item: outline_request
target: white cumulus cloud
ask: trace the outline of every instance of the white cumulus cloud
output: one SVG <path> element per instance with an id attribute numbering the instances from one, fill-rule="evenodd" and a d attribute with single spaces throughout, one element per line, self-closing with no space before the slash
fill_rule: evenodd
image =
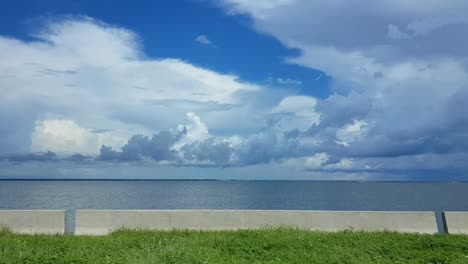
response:
<path id="1" fill-rule="evenodd" d="M 205 35 L 199 35 L 195 38 L 195 42 L 196 41 L 199 43 L 206 45 L 211 45 L 213 44 L 211 40 Z"/>
<path id="2" fill-rule="evenodd" d="M 31 149 L 31 136 L 36 127 L 36 122 L 46 120 L 67 120 L 84 129 L 106 130 L 105 136 L 117 137 L 123 134 L 129 136 L 136 133 L 149 134 L 153 131 L 173 127 L 181 122 L 186 112 L 194 111 L 207 116 L 207 124 L 214 123 L 218 129 L 229 129 L 232 123 L 228 120 L 233 118 L 237 119 L 236 112 L 249 107 L 249 101 L 240 97 L 248 94 L 262 93 L 263 87 L 240 81 L 236 75 L 222 74 L 196 66 L 182 60 L 172 58 L 153 60 L 146 57 L 140 50 L 141 43 L 138 36 L 129 30 L 108 25 L 87 17 L 67 18 L 46 22 L 33 39 L 27 41 L 0 36 L 0 72 L 7 77 L 0 79 L 0 113 L 1 136 L 0 142 L 4 147 L 1 152 L 12 153 L 47 149 L 46 142 L 42 144 L 38 142 L 39 138 L 45 140 L 45 137 L 34 137 L 34 147 Z M 235 124 L 235 128 L 241 130 L 257 124 L 244 122 Z M 58 145 L 52 144 L 50 150 Z M 45 127 L 52 124 L 45 122 Z M 226 121 L 221 123 L 216 120 Z"/>

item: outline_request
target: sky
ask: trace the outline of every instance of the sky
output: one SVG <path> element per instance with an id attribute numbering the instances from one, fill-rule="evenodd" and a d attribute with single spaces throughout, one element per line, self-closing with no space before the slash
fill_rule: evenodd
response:
<path id="1" fill-rule="evenodd" d="M 464 0 L 384 0 L 380 1 L 364 0 L 241 0 L 115 1 L 4 0 L 0 15 L 0 178 L 102 178 L 314 180 L 468 181 L 468 31 L 468 2 Z"/>

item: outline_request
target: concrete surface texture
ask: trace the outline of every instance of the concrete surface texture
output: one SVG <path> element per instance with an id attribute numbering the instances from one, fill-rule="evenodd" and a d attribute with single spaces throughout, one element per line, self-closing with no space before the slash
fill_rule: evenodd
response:
<path id="1" fill-rule="evenodd" d="M 16 233 L 37 234 L 65 234 L 65 211 L 55 210 L 0 210 L 0 227 L 5 227 Z"/>
<path id="2" fill-rule="evenodd" d="M 468 212 L 443 212 L 443 213 L 445 220 L 444 222 L 445 226 L 445 232 L 449 233 L 450 234 L 468 234 Z"/>
<path id="3" fill-rule="evenodd" d="M 103 235 L 120 228 L 166 230 L 175 229 L 220 230 L 251 229 L 270 227 L 292 227 L 310 230 L 330 231 L 351 230 L 378 231 L 392 231 L 414 233 L 438 233 L 437 226 L 434 212 L 401 212 L 375 211 L 371 212 L 357 211 L 310 211 L 288 210 L 76 210 L 76 221 L 75 234 Z"/>

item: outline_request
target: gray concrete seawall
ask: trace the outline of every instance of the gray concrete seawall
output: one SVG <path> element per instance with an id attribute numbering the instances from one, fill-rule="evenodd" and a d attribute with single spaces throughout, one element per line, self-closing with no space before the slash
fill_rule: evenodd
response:
<path id="1" fill-rule="evenodd" d="M 6 227 L 15 232 L 33 234 L 53 234 L 104 235 L 114 230 L 122 228 L 160 230 L 182 229 L 203 230 L 223 230 L 254 229 L 268 227 L 291 227 L 309 230 L 328 231 L 354 230 L 371 231 L 391 231 L 413 233 L 438 233 L 435 212 L 405 211 L 319 211 L 297 210 L 79 210 L 75 211 L 51 210 L 0 210 L 0 227 Z M 468 234 L 468 212 L 444 212 L 441 223 L 444 227 L 444 232 L 452 234 Z"/>
<path id="2" fill-rule="evenodd" d="M 444 224 L 445 232 L 451 234 L 468 234 L 468 212 L 443 212 Z"/>
<path id="3" fill-rule="evenodd" d="M 373 211 L 311 211 L 289 210 L 76 210 L 76 218 L 75 235 L 104 235 L 113 230 L 122 228 L 160 230 L 181 229 L 204 230 L 222 230 L 253 229 L 267 227 L 295 227 L 308 230 L 329 231 L 354 230 L 371 231 L 391 231 L 411 233 L 437 233 L 438 231 L 434 212 L 405 212 Z"/>
<path id="4" fill-rule="evenodd" d="M 0 227 L 5 227 L 16 233 L 39 234 L 65 234 L 65 211 L 57 210 L 0 210 Z"/>

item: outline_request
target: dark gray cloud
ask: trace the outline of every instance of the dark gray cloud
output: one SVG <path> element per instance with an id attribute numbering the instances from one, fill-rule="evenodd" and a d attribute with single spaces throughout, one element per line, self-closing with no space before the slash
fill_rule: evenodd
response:
<path id="1" fill-rule="evenodd" d="M 366 118 L 371 110 L 372 106 L 372 100 L 369 95 L 363 94 L 359 94 L 355 92 L 351 92 L 351 93 L 347 95 L 333 94 L 328 97 L 324 100 L 319 102 L 316 108 L 321 114 L 321 127 L 340 127 L 350 122 L 350 120 L 358 120 Z"/>
<path id="2" fill-rule="evenodd" d="M 230 160 L 232 159 L 232 155 L 234 155 L 234 149 L 230 146 L 229 142 L 220 141 L 213 137 L 211 137 L 203 141 L 183 146 L 181 150 L 183 151 L 183 158 L 188 161 L 194 163 L 205 161 L 209 161 L 218 166 L 226 166 L 230 165 Z"/>
<path id="3" fill-rule="evenodd" d="M 59 160 L 57 156 L 54 152 L 49 151 L 45 153 L 36 153 L 18 154 L 14 154 L 6 156 L 4 158 L 9 161 L 17 163 L 29 162 L 36 161 L 40 162 L 53 161 L 57 161 Z"/>
<path id="4" fill-rule="evenodd" d="M 49 151 L 46 152 L 32 153 L 12 154 L 0 156 L 0 161 L 9 161 L 15 163 L 41 162 L 51 162 L 68 161 L 76 163 L 87 162 L 91 162 L 95 161 L 96 157 L 95 156 L 79 154 L 79 153 L 67 155 L 58 156 L 55 152 Z"/>
<path id="5" fill-rule="evenodd" d="M 103 145 L 100 150 L 99 160 L 130 161 L 136 161 L 146 157 L 157 161 L 161 161 L 165 160 L 169 161 L 174 160 L 176 156 L 174 151 L 171 148 L 173 144 L 177 141 L 184 132 L 174 134 L 167 131 L 163 131 L 155 134 L 151 138 L 141 135 L 135 135 L 129 139 L 129 140 L 121 149 L 121 151 L 114 150 L 110 147 Z"/>
<path id="6" fill-rule="evenodd" d="M 78 154 L 73 154 L 73 155 L 62 158 L 61 160 L 75 162 L 79 163 L 80 162 L 93 162 L 95 159 L 95 157 L 90 155 L 85 155 L 77 153 Z"/>
<path id="7" fill-rule="evenodd" d="M 253 135 L 248 137 L 235 147 L 228 138 L 211 136 L 203 140 L 187 144 L 181 146 L 180 150 L 177 150 L 172 147 L 188 132 L 185 130 L 176 132 L 163 131 L 155 134 L 151 137 L 139 135 L 134 136 L 118 151 L 106 146 L 102 146 L 98 160 L 117 161 L 137 161 L 145 158 L 157 161 L 167 161 L 175 165 L 200 165 L 207 164 L 213 166 L 238 166 L 267 163 L 273 160 L 289 157 L 293 151 L 298 151 L 294 144 L 294 140 L 290 141 L 291 145 L 284 145 L 280 144 L 276 134 L 266 132 Z"/>

